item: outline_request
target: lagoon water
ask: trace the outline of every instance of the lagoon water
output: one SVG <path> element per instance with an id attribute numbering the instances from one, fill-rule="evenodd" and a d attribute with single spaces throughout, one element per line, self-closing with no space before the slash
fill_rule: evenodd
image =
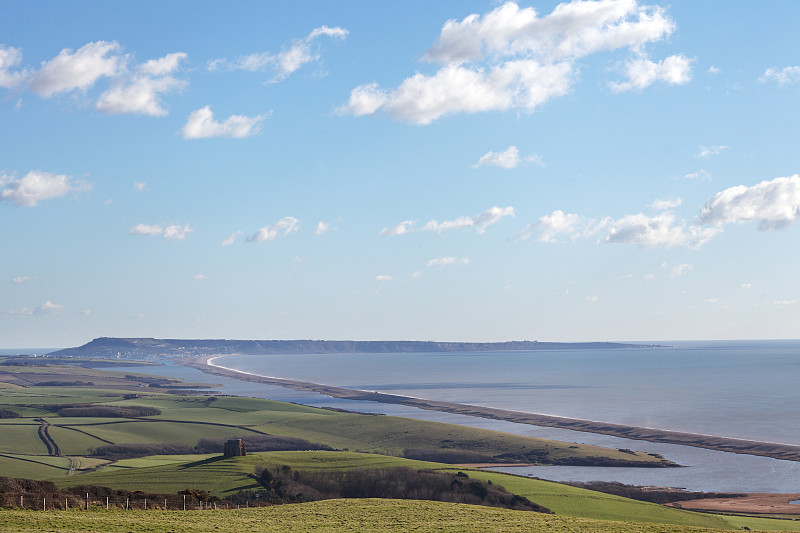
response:
<path id="1" fill-rule="evenodd" d="M 800 341 L 749 341 L 745 342 L 670 342 L 670 348 L 589 351 L 585 350 L 505 353 L 292 355 L 288 356 L 230 356 L 214 361 L 220 365 L 257 374 L 413 396 L 604 421 L 800 445 Z M 659 453 L 687 468 L 658 469 L 575 467 L 513 467 L 503 471 L 561 481 L 618 481 L 631 484 L 681 487 L 700 491 L 800 493 L 800 463 L 668 444 L 664 444 L 431 411 L 406 406 L 331 398 L 320 394 L 214 376 L 166 361 L 166 366 L 149 368 L 133 367 L 128 370 L 221 385 L 220 392 L 315 405 L 454 423 L 537 437 Z"/>

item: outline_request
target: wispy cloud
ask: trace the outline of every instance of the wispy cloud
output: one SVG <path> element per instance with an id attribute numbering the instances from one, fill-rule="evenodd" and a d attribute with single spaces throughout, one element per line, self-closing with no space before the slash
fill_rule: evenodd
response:
<path id="1" fill-rule="evenodd" d="M 322 235 L 331 231 L 335 231 L 337 228 L 332 225 L 332 223 L 320 220 L 317 224 L 314 233 L 316 235 Z"/>
<path id="2" fill-rule="evenodd" d="M 678 207 L 682 204 L 682 200 L 679 198 L 669 198 L 667 199 L 655 200 L 650 206 L 652 209 L 660 211 L 672 209 Z"/>
<path id="3" fill-rule="evenodd" d="M 300 221 L 293 217 L 285 217 L 271 225 L 262 227 L 255 233 L 247 238 L 247 242 L 262 242 L 271 241 L 289 234 L 298 231 L 300 226 Z"/>
<path id="4" fill-rule="evenodd" d="M 395 226 L 390 228 L 385 228 L 381 231 L 381 235 L 388 236 L 399 235 L 414 232 L 436 232 L 441 233 L 459 229 L 474 228 L 478 234 L 483 234 L 489 226 L 499 222 L 502 218 L 515 215 L 515 209 L 510 206 L 503 208 L 495 206 L 475 216 L 461 216 L 452 220 L 447 220 L 440 222 L 436 220 L 430 220 L 421 228 L 415 228 L 416 221 L 408 220 L 401 222 Z"/>
<path id="5" fill-rule="evenodd" d="M 16 284 L 26 284 L 38 279 L 38 276 L 19 276 L 12 279 L 12 282 Z"/>
<path id="6" fill-rule="evenodd" d="M 700 158 L 709 158 L 710 156 L 717 155 L 729 149 L 729 146 L 725 145 L 707 146 L 700 145 L 698 148 L 698 152 L 695 157 Z"/>
<path id="7" fill-rule="evenodd" d="M 687 272 L 691 271 L 695 268 L 690 264 L 680 264 L 675 266 L 671 269 L 670 276 L 675 278 L 680 277 Z"/>
<path id="8" fill-rule="evenodd" d="M 759 79 L 761 83 L 773 81 L 777 82 L 781 87 L 797 83 L 800 79 L 800 66 L 788 66 L 783 68 L 773 67 L 767 69 Z"/>
<path id="9" fill-rule="evenodd" d="M 262 71 L 269 69 L 273 71 L 273 82 L 281 81 L 298 70 L 305 65 L 320 60 L 319 48 L 314 46 L 320 37 L 328 37 L 343 40 L 349 35 L 348 30 L 338 27 L 321 26 L 313 30 L 304 38 L 295 40 L 283 47 L 282 51 L 275 54 L 267 52 L 256 53 L 240 57 L 235 60 L 217 59 L 210 61 L 208 65 L 208 70 L 244 70 L 253 72 Z"/>
<path id="10" fill-rule="evenodd" d="M 134 182 L 133 187 L 135 191 L 139 192 L 143 191 L 147 189 L 147 183 L 143 181 L 136 181 L 138 182 Z"/>
<path id="11" fill-rule="evenodd" d="M 518 167 L 523 162 L 529 162 L 541 167 L 545 166 L 541 156 L 536 154 L 532 154 L 528 156 L 522 157 L 517 147 L 512 145 L 502 152 L 494 152 L 490 151 L 479 158 L 478 162 L 472 165 L 473 168 L 478 168 L 482 166 L 495 166 L 507 169 L 512 169 Z"/>
<path id="12" fill-rule="evenodd" d="M 685 174 L 682 178 L 689 180 L 710 180 L 710 175 L 705 169 L 701 169 L 695 172 Z"/>
<path id="13" fill-rule="evenodd" d="M 443 26 L 438 41 L 424 56 L 425 61 L 438 64 L 438 70 L 431 74 L 418 73 L 405 79 L 396 89 L 383 89 L 376 82 L 360 85 L 352 90 L 348 102 L 340 107 L 339 113 L 360 116 L 383 111 L 398 119 L 417 124 L 428 124 L 449 114 L 515 110 L 531 112 L 552 98 L 564 95 L 571 91 L 576 79 L 580 60 L 596 53 L 627 48 L 640 57 L 644 44 L 663 40 L 675 31 L 675 25 L 662 8 L 638 5 L 634 0 L 594 2 L 575 0 L 557 6 L 550 15 L 540 16 L 533 7 L 520 8 L 516 3 L 509 1 L 482 15 L 472 14 L 461 20 L 449 20 Z M 682 56 L 672 57 L 653 63 L 655 73 L 645 78 L 648 84 L 658 80 L 674 83 L 683 82 L 687 77 L 689 60 Z"/>
<path id="14" fill-rule="evenodd" d="M 216 121 L 209 105 L 190 113 L 187 122 L 182 129 L 184 139 L 193 139 L 221 137 L 244 138 L 254 136 L 260 132 L 260 125 L 270 114 L 265 114 L 252 117 L 237 115 L 232 115 L 222 122 Z"/>
<path id="15" fill-rule="evenodd" d="M 242 231 L 234 231 L 230 236 L 223 240 L 220 244 L 220 246 L 229 246 L 233 244 L 243 233 Z"/>
<path id="16" fill-rule="evenodd" d="M 435 258 L 428 261 L 427 266 L 432 267 L 457 266 L 460 266 L 469 264 L 471 260 L 468 258 L 459 258 L 451 256 L 443 256 L 445 257 Z"/>
<path id="17" fill-rule="evenodd" d="M 129 230 L 129 234 L 133 235 L 152 236 L 163 236 L 164 239 L 175 241 L 176 240 L 184 240 L 194 231 L 189 224 L 182 225 L 176 224 L 163 227 L 157 224 L 152 225 L 141 223 L 133 226 Z"/>
<path id="18" fill-rule="evenodd" d="M 62 312 L 64 308 L 64 306 L 54 303 L 48 300 L 41 305 L 35 308 L 29 308 L 25 307 L 20 309 L 10 309 L 6 312 L 11 315 L 28 316 L 40 316 L 58 314 Z"/>
<path id="19" fill-rule="evenodd" d="M 41 201 L 61 197 L 73 191 L 77 192 L 91 190 L 91 184 L 78 180 L 74 180 L 66 175 L 35 170 L 29 172 L 21 178 L 17 178 L 12 175 L 0 174 L 0 200 L 10 200 L 19 206 L 34 207 Z"/>
<path id="20" fill-rule="evenodd" d="M 613 92 L 618 93 L 633 90 L 642 90 L 657 82 L 661 82 L 671 85 L 682 85 L 688 83 L 692 76 L 692 64 L 694 60 L 682 55 L 672 55 L 660 61 L 654 62 L 644 57 L 633 59 L 627 62 L 625 69 L 628 80 L 623 82 L 611 82 L 609 85 Z"/>

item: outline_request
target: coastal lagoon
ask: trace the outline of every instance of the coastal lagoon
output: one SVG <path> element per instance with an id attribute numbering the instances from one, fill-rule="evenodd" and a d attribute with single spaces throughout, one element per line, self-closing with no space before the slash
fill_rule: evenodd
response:
<path id="1" fill-rule="evenodd" d="M 800 445 L 800 392 L 796 385 L 800 371 L 800 341 L 759 341 L 755 342 L 674 343 L 668 348 L 614 350 L 571 350 L 524 352 L 408 354 L 345 354 L 276 356 L 252 355 L 226 357 L 213 361 L 221 366 L 269 376 L 435 399 L 618 423 Z M 456 423 L 538 437 L 659 453 L 687 468 L 663 469 L 568 467 L 514 467 L 503 471 L 555 480 L 574 481 L 608 480 L 641 485 L 671 486 L 707 491 L 772 492 L 800 492 L 800 463 L 660 443 L 655 443 L 425 410 L 406 406 L 330 398 L 317 393 L 235 380 L 173 365 L 146 370 L 150 373 L 223 384 L 222 393 L 247 395 L 306 404 Z"/>

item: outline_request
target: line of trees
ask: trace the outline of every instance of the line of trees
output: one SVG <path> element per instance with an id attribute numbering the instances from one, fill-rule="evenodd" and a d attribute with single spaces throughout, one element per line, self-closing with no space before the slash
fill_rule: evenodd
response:
<path id="1" fill-rule="evenodd" d="M 287 503 L 339 498 L 381 498 L 427 500 L 472 504 L 549 513 L 550 510 L 531 501 L 525 497 L 511 493 L 499 485 L 470 478 L 465 472 L 449 473 L 400 467 L 383 469 L 356 469 L 348 471 L 307 471 L 293 470 L 288 466 L 257 469 L 253 476 L 264 489 L 259 492 L 250 491 L 235 495 L 229 500 L 237 502 L 244 497 L 251 501 L 254 497 L 272 503 Z"/>

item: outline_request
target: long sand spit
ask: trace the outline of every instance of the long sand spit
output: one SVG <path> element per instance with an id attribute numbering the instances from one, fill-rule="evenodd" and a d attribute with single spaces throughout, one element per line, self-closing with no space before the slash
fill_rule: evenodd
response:
<path id="1" fill-rule="evenodd" d="M 374 392 L 259 375 L 223 367 L 214 362 L 223 356 L 205 356 L 180 360 L 181 364 L 208 373 L 251 382 L 255 382 L 314 392 L 337 398 L 406 405 L 418 408 L 532 425 L 603 434 L 630 439 L 697 447 L 728 452 L 769 457 L 783 460 L 800 461 L 800 446 L 756 441 L 617 424 L 502 409 Z"/>

